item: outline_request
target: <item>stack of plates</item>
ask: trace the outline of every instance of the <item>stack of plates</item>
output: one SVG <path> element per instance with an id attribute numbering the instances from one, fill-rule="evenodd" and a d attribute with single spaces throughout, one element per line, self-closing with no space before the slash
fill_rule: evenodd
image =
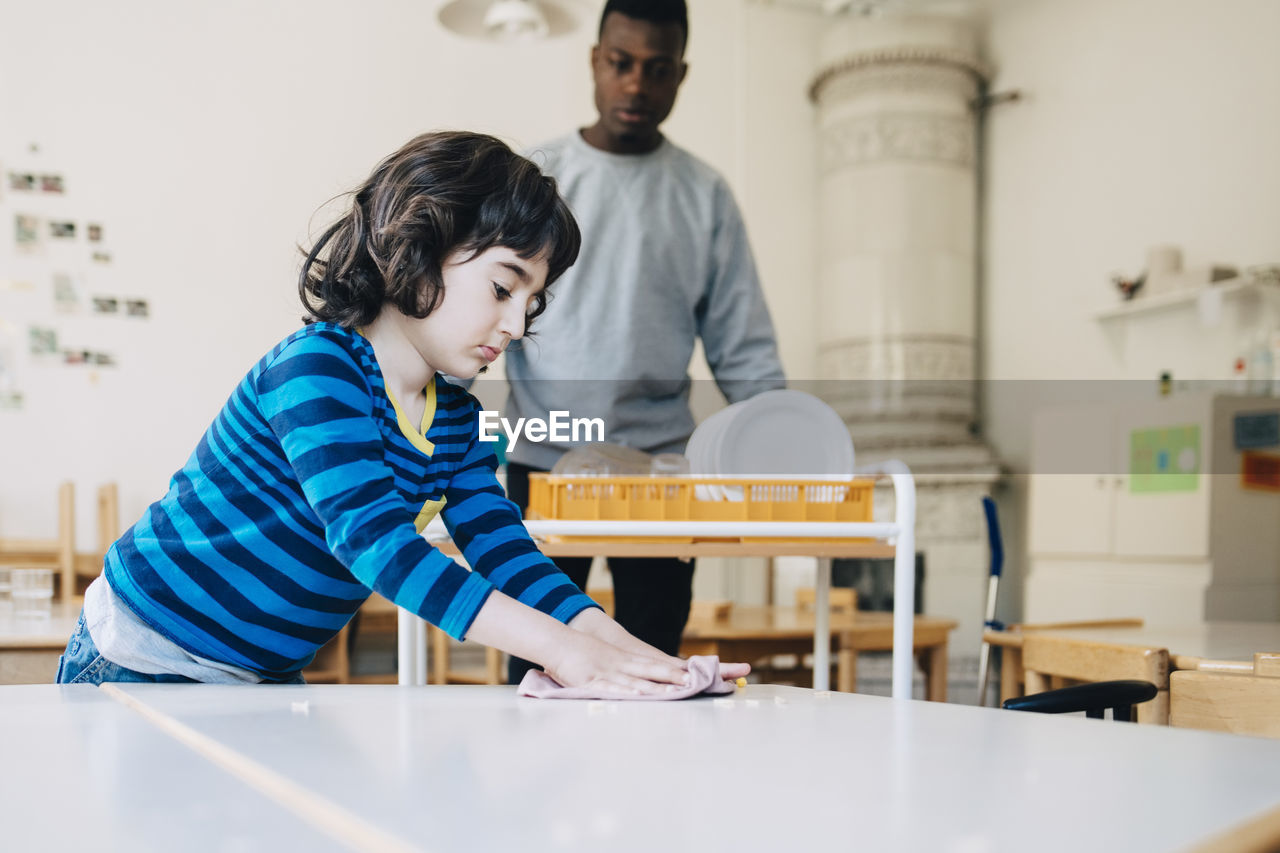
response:
<path id="1" fill-rule="evenodd" d="M 701 423 L 692 434 L 686 448 L 692 475 L 699 476 L 828 479 L 852 477 L 854 467 L 854 449 L 847 427 L 832 408 L 817 397 L 796 390 L 774 390 L 726 407 Z M 742 500 L 741 490 L 707 486 L 697 488 L 697 498 L 705 500 Z"/>

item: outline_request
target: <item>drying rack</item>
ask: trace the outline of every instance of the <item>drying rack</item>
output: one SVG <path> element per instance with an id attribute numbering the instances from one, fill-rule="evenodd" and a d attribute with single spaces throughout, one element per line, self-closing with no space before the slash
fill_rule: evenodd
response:
<path id="1" fill-rule="evenodd" d="M 895 514 L 893 522 L 812 522 L 527 520 L 526 528 L 548 557 L 592 555 L 623 556 L 641 551 L 650 556 L 814 556 L 818 562 L 815 588 L 814 689 L 829 690 L 830 654 L 830 609 L 831 561 L 833 557 L 883 556 L 887 546 L 894 559 L 894 594 L 892 672 L 892 698 L 911 698 L 915 585 L 915 535 L 916 496 L 914 479 L 905 464 L 895 460 L 856 469 L 855 478 L 891 477 L 895 498 Z M 426 684 L 427 640 L 426 622 L 401 607 L 398 611 L 398 680 L 401 685 Z M 750 538 L 753 542 L 671 543 L 671 537 Z M 551 543 L 545 537 L 599 537 L 587 541 Z"/>

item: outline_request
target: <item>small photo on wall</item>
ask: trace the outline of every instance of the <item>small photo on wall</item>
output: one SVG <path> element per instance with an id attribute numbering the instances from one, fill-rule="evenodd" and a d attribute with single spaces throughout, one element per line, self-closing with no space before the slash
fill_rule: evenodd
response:
<path id="1" fill-rule="evenodd" d="M 53 293 L 55 309 L 60 313 L 67 314 L 76 313 L 80 310 L 81 300 L 79 288 L 74 278 L 68 273 L 61 272 L 53 274 Z"/>
<path id="2" fill-rule="evenodd" d="M 91 242 L 101 242 L 103 235 L 103 226 L 99 223 L 88 223 L 86 227 L 87 239 Z"/>
<path id="3" fill-rule="evenodd" d="M 54 328 L 33 326 L 28 328 L 29 350 L 34 357 L 53 355 L 58 352 L 57 337 L 57 332 Z"/>
<path id="4" fill-rule="evenodd" d="M 147 300 L 143 299 L 125 299 L 125 315 L 132 318 L 145 319 L 149 317 L 149 304 Z"/>
<path id="5" fill-rule="evenodd" d="M 34 191 L 36 187 L 36 176 L 28 173 L 8 172 L 8 185 L 10 190 L 20 192 L 27 192 Z"/>
<path id="6" fill-rule="evenodd" d="M 93 313 L 98 314 L 119 314 L 120 302 L 117 297 L 107 296 L 94 296 L 92 300 L 93 309 Z"/>
<path id="7" fill-rule="evenodd" d="M 15 214 L 15 241 L 19 249 L 32 249 L 39 245 L 40 239 L 40 221 L 38 217 L 25 214 Z"/>
<path id="8" fill-rule="evenodd" d="M 95 251 L 91 253 L 91 260 L 96 263 L 107 264 L 111 263 L 112 257 L 109 252 L 101 251 Z"/>
<path id="9" fill-rule="evenodd" d="M 76 225 L 74 221 L 50 221 L 50 236 L 56 239 L 74 239 L 76 235 Z"/>
<path id="10" fill-rule="evenodd" d="M 62 175 L 52 174 L 45 174 L 39 176 L 41 191 L 45 193 L 54 193 L 61 194 L 65 192 L 64 183 L 64 179 Z"/>

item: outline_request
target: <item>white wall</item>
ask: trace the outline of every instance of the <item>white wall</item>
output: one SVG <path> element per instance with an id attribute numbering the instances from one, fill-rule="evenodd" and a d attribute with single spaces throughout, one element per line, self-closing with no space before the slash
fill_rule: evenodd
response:
<path id="1" fill-rule="evenodd" d="M 1138 320 L 1125 333 L 1107 329 L 1093 315 L 1118 299 L 1109 280 L 1112 272 L 1138 273 L 1151 244 L 1180 244 L 1188 267 L 1224 261 L 1241 267 L 1280 260 L 1280 53 L 1274 47 L 1280 28 L 1280 3 L 1268 0 L 1012 0 L 992 6 L 985 52 L 995 68 L 993 91 L 1020 90 L 1023 100 L 992 108 L 987 123 L 986 270 L 982 299 L 982 357 L 989 382 L 984 390 L 984 433 L 1016 474 L 1028 471 L 1029 415 L 1039 403 L 1089 389 L 1046 380 L 1139 380 L 1137 393 L 1154 393 L 1159 370 L 1172 370 L 1176 380 L 1230 377 L 1230 360 L 1249 332 L 1249 321 L 1204 329 L 1190 310 Z M 1026 561 L 1021 537 L 1025 482 L 1015 476 L 1002 498 L 1013 585 Z"/>
<path id="2" fill-rule="evenodd" d="M 263 352 L 297 325 L 296 250 L 327 221 L 312 215 L 323 202 L 360 181 L 377 160 L 423 129 L 457 127 L 492 132 L 522 147 L 594 120 L 587 60 L 601 2 L 586 0 L 589 22 L 574 34 L 535 45 L 483 46 L 445 34 L 435 21 L 436 2 L 304 0 L 193 2 L 67 0 L 61 3 L 6 3 L 0 70 L 0 169 L 62 173 L 68 190 L 61 198 L 21 197 L 0 188 L 0 282 L 0 323 L 23 350 L 29 321 L 58 327 L 63 344 L 111 350 L 120 366 L 95 370 L 35 364 L 18 352 L 26 401 L 21 412 L 0 411 L 0 535 L 51 536 L 57 483 L 69 478 L 79 485 L 80 541 L 92 536 L 91 492 L 100 482 L 119 481 L 126 525 L 159 495 L 240 376 Z M 817 18 L 802 13 L 751 6 L 739 0 L 697 0 L 692 9 L 689 78 L 666 131 L 726 174 L 744 207 L 789 371 L 802 379 L 811 373 L 811 110 L 804 96 Z M 102 222 L 113 263 L 92 265 L 84 238 L 32 258 L 17 255 L 11 235 L 15 211 Z M 49 277 L 55 268 L 79 274 L 89 291 L 143 297 L 151 303 L 150 321 L 53 314 Z M 34 290 L 14 291 L 14 281 L 30 282 Z"/>

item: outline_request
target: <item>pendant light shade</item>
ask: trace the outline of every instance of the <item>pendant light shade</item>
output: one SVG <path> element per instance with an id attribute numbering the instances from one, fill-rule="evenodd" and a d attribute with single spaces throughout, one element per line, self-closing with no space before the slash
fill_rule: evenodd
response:
<path id="1" fill-rule="evenodd" d="M 453 0 L 442 5 L 437 18 L 448 31 L 466 38 L 494 42 L 529 41 L 566 34 L 576 28 L 585 13 L 581 0 Z"/>

